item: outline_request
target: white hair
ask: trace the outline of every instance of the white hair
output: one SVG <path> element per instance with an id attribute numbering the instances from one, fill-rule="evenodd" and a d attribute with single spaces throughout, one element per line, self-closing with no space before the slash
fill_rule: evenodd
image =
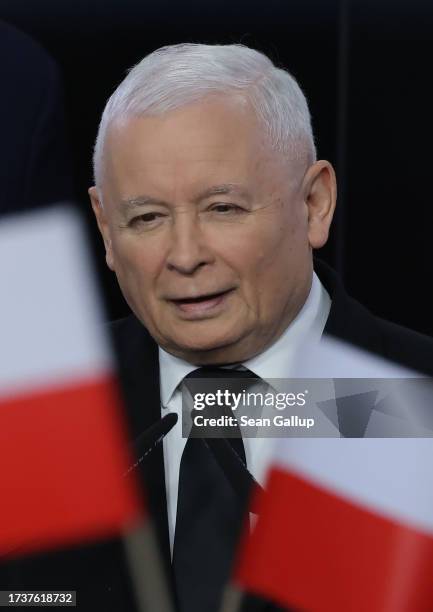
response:
<path id="1" fill-rule="evenodd" d="M 95 144 L 93 160 L 95 185 L 101 186 L 104 142 L 109 125 L 120 118 L 158 115 L 201 100 L 212 93 L 235 93 L 243 95 L 250 103 L 266 133 L 271 149 L 309 165 L 316 160 L 316 152 L 307 102 L 297 82 L 286 70 L 276 67 L 266 55 L 241 44 L 213 45 L 187 43 L 161 47 L 153 52 L 132 68 L 109 99 L 102 115 Z"/>

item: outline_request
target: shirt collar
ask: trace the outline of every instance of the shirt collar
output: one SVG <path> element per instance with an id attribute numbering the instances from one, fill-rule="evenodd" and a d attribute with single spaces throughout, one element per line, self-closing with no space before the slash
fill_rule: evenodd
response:
<path id="1" fill-rule="evenodd" d="M 163 407 L 166 407 L 177 387 L 188 374 L 197 369 L 197 366 L 189 363 L 177 357 L 170 354 L 160 347 L 159 348 L 160 385 L 161 393 L 161 400 Z"/>
<path id="2" fill-rule="evenodd" d="M 280 378 L 289 378 L 294 368 L 297 352 L 309 342 L 318 342 L 323 332 L 329 313 L 331 302 L 330 297 L 314 272 L 310 291 L 306 301 L 298 314 L 277 341 L 260 354 L 242 364 L 264 380 Z M 160 381 L 162 406 L 166 407 L 177 387 L 188 374 L 198 367 L 172 355 L 159 347 Z"/>

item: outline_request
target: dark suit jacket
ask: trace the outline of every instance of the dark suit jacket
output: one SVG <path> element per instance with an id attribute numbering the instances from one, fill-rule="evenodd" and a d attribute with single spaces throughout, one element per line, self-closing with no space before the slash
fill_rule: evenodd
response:
<path id="1" fill-rule="evenodd" d="M 16 562 L 3 568 L 7 573 L 2 579 L 3 588 L 72 588 L 77 589 L 81 610 L 128 611 L 133 610 L 132 595 L 119 541 L 115 540 L 94 546 L 80 547 L 73 551 L 63 551 Z M 332 305 L 325 332 L 345 340 L 383 357 L 428 374 L 433 374 L 433 340 L 429 338 L 377 318 L 357 302 L 348 297 L 336 275 L 327 265 L 317 261 L 314 268 L 331 297 Z M 158 347 L 143 326 L 133 315 L 110 325 L 113 341 L 119 363 L 120 378 L 125 394 L 131 441 L 160 418 Z M 158 535 L 166 572 L 170 582 L 170 560 L 167 513 L 162 444 L 150 454 L 146 465 L 142 464 L 141 477 Z M 243 609 L 253 612 L 263 612 L 278 609 L 251 597 Z"/>

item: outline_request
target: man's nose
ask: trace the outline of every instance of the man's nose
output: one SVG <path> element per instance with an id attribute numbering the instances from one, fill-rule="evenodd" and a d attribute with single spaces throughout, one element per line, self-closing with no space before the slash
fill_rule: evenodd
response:
<path id="1" fill-rule="evenodd" d="M 199 268 L 206 264 L 211 263 L 213 259 L 211 253 L 203 235 L 199 220 L 195 216 L 184 214 L 174 220 L 171 231 L 169 252 L 166 261 L 168 268 L 179 272 L 179 273 L 191 275 Z"/>

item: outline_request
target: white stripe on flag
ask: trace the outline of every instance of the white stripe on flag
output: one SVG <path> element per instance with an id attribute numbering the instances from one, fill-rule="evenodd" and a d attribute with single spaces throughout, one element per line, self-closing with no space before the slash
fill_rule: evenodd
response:
<path id="1" fill-rule="evenodd" d="M 343 498 L 365 506 L 373 512 L 382 514 L 393 520 L 403 522 L 433 534 L 433 440 L 429 438 L 384 438 L 359 439 L 349 438 L 307 439 L 298 439 L 283 440 L 278 444 L 273 465 L 293 472 Z"/>
<path id="2" fill-rule="evenodd" d="M 100 329 L 101 323 L 100 301 L 92 283 L 92 274 L 82 273 L 91 266 L 87 245 L 83 242 L 81 221 L 72 208 L 60 206 L 29 214 L 7 217 L 0 222 L 0 284 L 2 296 L 0 302 L 0 334 L 2 350 L 0 356 L 0 396 L 45 386 L 59 385 L 79 379 L 81 383 L 111 369 L 110 354 Z M 36 326 L 34 320 L 35 311 L 39 315 Z"/>

